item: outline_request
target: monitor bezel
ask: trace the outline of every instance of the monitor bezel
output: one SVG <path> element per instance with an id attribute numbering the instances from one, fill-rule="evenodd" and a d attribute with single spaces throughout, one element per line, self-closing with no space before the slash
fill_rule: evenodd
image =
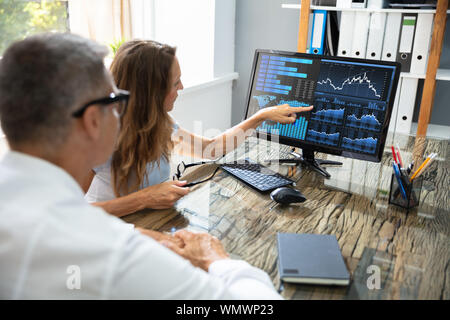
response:
<path id="1" fill-rule="evenodd" d="M 386 117 L 388 120 L 380 134 L 382 140 L 377 154 L 373 155 L 369 155 L 345 150 L 338 150 L 331 148 L 310 143 L 306 141 L 302 141 L 269 133 L 259 132 L 255 130 L 254 136 L 268 140 L 272 140 L 272 136 L 277 137 L 279 143 L 303 149 L 311 149 L 314 151 L 350 158 L 375 162 L 380 162 L 383 155 L 390 122 L 395 100 L 401 69 L 401 64 L 397 62 L 356 58 L 329 56 L 277 50 L 261 49 L 256 49 L 254 56 L 247 93 L 246 106 L 246 110 L 244 120 L 248 118 L 251 96 L 258 58 L 258 55 L 263 53 L 270 54 L 276 54 L 307 58 L 318 58 L 331 59 L 341 61 L 358 62 L 392 66 L 396 67 L 394 71 L 394 83 L 391 91 L 387 108 Z"/>

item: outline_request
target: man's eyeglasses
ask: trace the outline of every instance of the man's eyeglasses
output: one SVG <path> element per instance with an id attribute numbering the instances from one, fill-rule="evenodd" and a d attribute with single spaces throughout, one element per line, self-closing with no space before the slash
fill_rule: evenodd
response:
<path id="1" fill-rule="evenodd" d="M 94 100 L 87 103 L 81 108 L 71 114 L 74 117 L 81 117 L 87 108 L 90 106 L 99 104 L 105 106 L 115 103 L 118 105 L 114 108 L 120 117 L 125 113 L 127 106 L 130 94 L 128 91 L 119 89 L 117 93 L 112 93 L 107 97 L 99 99 Z"/>
<path id="2" fill-rule="evenodd" d="M 180 179 L 187 168 L 200 165 L 207 164 L 213 164 L 217 162 L 215 161 L 203 161 L 194 163 L 186 164 L 185 164 L 183 160 L 177 167 L 177 171 L 174 175 L 173 178 L 174 182 L 176 180 L 180 180 Z M 210 180 L 213 178 L 220 168 L 220 166 L 217 166 L 217 167 L 212 174 L 207 178 L 203 180 L 190 183 L 188 183 L 183 187 L 191 187 L 202 183 Z"/>

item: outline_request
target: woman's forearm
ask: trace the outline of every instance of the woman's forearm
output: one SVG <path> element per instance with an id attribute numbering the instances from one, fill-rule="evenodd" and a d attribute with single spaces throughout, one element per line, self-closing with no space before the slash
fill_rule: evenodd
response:
<path id="1" fill-rule="evenodd" d="M 213 159 L 232 151 L 238 147 L 248 136 L 252 135 L 254 129 L 260 125 L 265 119 L 261 114 L 255 114 L 255 115 L 220 134 L 213 138 L 208 138 L 203 136 L 197 135 L 180 128 L 177 136 L 176 145 L 177 143 L 176 153 L 187 156 L 191 156 L 209 159 Z"/>
<path id="2" fill-rule="evenodd" d="M 112 200 L 101 202 L 93 203 L 93 205 L 100 207 L 109 213 L 118 217 L 120 217 L 145 209 L 165 209 L 173 207 L 178 200 L 189 193 L 189 188 L 184 187 L 186 183 L 185 181 L 167 181 L 144 188 L 125 196 L 120 197 Z"/>
<path id="3" fill-rule="evenodd" d="M 286 104 L 265 108 L 260 110 L 252 116 L 221 134 L 211 139 L 194 134 L 180 128 L 178 133 L 178 137 L 176 143 L 178 144 L 177 153 L 195 155 L 204 158 L 214 159 L 230 152 L 237 148 L 248 136 L 252 135 L 255 129 L 264 121 L 269 120 L 279 123 L 286 124 L 293 124 L 296 120 L 296 114 L 300 112 L 310 111 L 313 107 L 293 107 Z"/>
<path id="4" fill-rule="evenodd" d="M 107 212 L 115 216 L 120 217 L 136 212 L 145 208 L 140 200 L 140 196 L 139 192 L 135 192 L 125 196 L 110 200 L 101 202 L 92 203 L 92 205 L 103 208 Z"/>
<path id="5" fill-rule="evenodd" d="M 203 144 L 203 153 L 205 158 L 211 158 L 213 159 L 228 153 L 236 149 L 240 145 L 244 142 L 247 137 L 252 135 L 254 131 L 253 130 L 261 124 L 265 120 L 260 114 L 256 114 L 251 117 L 247 119 L 210 140 L 206 140 Z"/>

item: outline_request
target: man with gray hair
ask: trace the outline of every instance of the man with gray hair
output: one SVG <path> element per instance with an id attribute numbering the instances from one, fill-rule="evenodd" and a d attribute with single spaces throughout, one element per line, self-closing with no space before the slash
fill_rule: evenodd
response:
<path id="1" fill-rule="evenodd" d="M 118 119 L 126 107 L 128 93 L 117 89 L 102 60 L 107 53 L 107 48 L 72 34 L 44 34 L 30 37 L 14 44 L 6 51 L 0 63 L 0 122 L 11 149 L 0 162 L 0 299 L 194 299 L 280 299 L 267 274 L 243 261 L 230 260 L 219 240 L 207 234 L 196 234 L 183 230 L 172 237 L 149 231 L 139 231 L 115 217 L 85 202 L 81 188 L 91 168 L 105 162 L 113 151 L 118 131 Z M 165 246 L 154 239 L 164 242 Z"/>

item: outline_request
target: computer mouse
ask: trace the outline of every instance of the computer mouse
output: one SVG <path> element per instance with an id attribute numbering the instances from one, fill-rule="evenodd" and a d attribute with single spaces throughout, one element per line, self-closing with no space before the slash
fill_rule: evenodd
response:
<path id="1" fill-rule="evenodd" d="M 286 187 L 276 188 L 270 195 L 271 199 L 278 203 L 282 204 L 286 204 L 304 202 L 306 199 L 304 195 L 298 190 L 292 188 Z"/>

